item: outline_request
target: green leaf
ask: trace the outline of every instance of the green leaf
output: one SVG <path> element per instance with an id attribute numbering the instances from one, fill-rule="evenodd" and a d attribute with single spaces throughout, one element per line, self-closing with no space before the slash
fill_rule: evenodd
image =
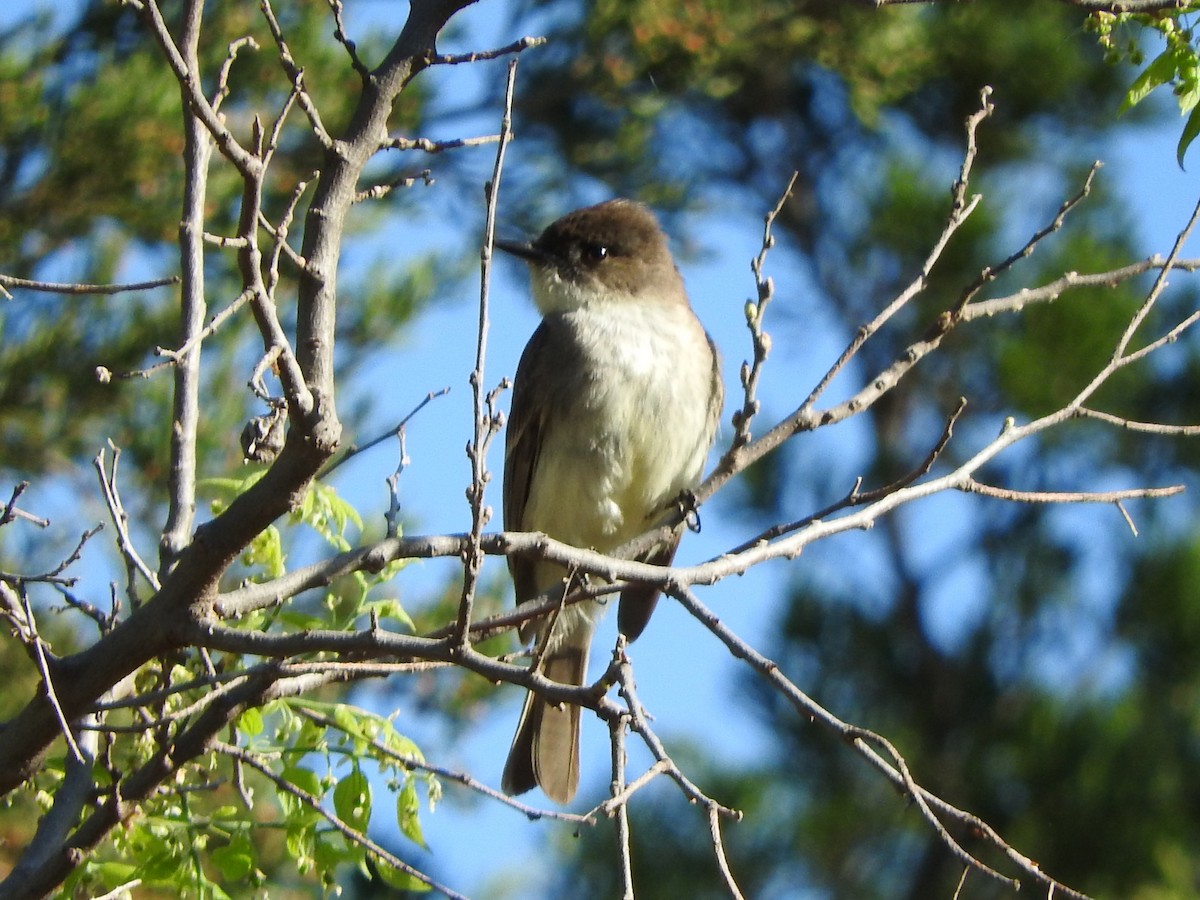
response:
<path id="1" fill-rule="evenodd" d="M 340 819 L 360 833 L 365 833 L 369 823 L 372 801 L 369 781 L 356 765 L 348 775 L 339 780 L 333 791 L 334 810 Z"/>
<path id="2" fill-rule="evenodd" d="M 399 600 L 395 598 L 384 598 L 364 605 L 363 612 L 368 615 L 374 611 L 380 620 L 393 620 L 399 622 L 410 631 L 415 631 L 415 624 L 411 618 L 404 609 Z"/>
<path id="3" fill-rule="evenodd" d="M 377 867 L 381 880 L 390 887 L 398 891 L 421 892 L 428 892 L 430 889 L 429 885 L 406 872 L 382 861 L 377 861 Z"/>
<path id="4" fill-rule="evenodd" d="M 402 833 L 420 847 L 428 850 L 419 819 L 419 802 L 417 796 L 414 779 L 410 777 L 397 797 L 397 822 Z"/>
<path id="5" fill-rule="evenodd" d="M 281 776 L 291 784 L 313 796 L 319 798 L 323 795 L 320 779 L 316 773 L 309 769 L 298 766 L 290 766 L 281 771 Z"/>
<path id="6" fill-rule="evenodd" d="M 418 745 L 409 738 L 399 733 L 389 720 L 382 738 L 387 747 L 398 755 L 409 758 L 417 762 L 424 762 L 425 758 Z"/>
<path id="7" fill-rule="evenodd" d="M 250 470 L 246 476 L 241 478 L 215 477 L 200 479 L 197 483 L 198 490 L 216 495 L 213 502 L 214 511 L 221 511 L 236 497 L 248 489 L 261 479 L 267 469 L 263 467 Z"/>
<path id="8" fill-rule="evenodd" d="M 280 614 L 279 618 L 281 622 L 297 630 L 314 630 L 324 628 L 328 624 L 326 618 L 285 608 Z"/>
<path id="9" fill-rule="evenodd" d="M 1174 48 L 1169 48 L 1152 61 L 1133 82 L 1119 108 L 1118 115 L 1123 114 L 1139 103 L 1156 88 L 1170 81 L 1179 70 L 1180 56 Z"/>
<path id="10" fill-rule="evenodd" d="M 314 862 L 315 844 L 315 830 L 308 824 L 293 824 L 288 827 L 285 841 L 288 853 L 296 861 L 298 870 L 302 874 L 306 873 L 312 866 Z"/>
<path id="11" fill-rule="evenodd" d="M 242 561 L 247 567 L 260 570 L 268 578 L 279 578 L 285 571 L 285 555 L 281 533 L 277 527 L 270 525 L 257 535 L 242 555 Z"/>
<path id="12" fill-rule="evenodd" d="M 362 719 L 370 715 L 352 706 L 338 703 L 334 705 L 331 712 L 331 716 L 339 729 L 348 735 L 362 739 L 366 739 L 367 735 L 364 729 Z"/>
<path id="13" fill-rule="evenodd" d="M 1186 122 L 1177 147 L 1177 162 L 1181 169 L 1184 167 L 1184 157 L 1188 148 L 1200 132 L 1200 107 L 1196 107 L 1192 111 Z"/>
<path id="14" fill-rule="evenodd" d="M 134 877 L 138 867 L 134 865 L 112 861 L 95 863 L 90 868 L 91 873 L 98 877 L 107 887 L 114 887 L 128 882 Z"/>
<path id="15" fill-rule="evenodd" d="M 238 834 L 226 845 L 213 850 L 210 857 L 214 865 L 220 870 L 223 882 L 228 883 L 245 880 L 255 868 L 255 859 L 252 847 L 247 837 L 243 834 Z"/>
<path id="16" fill-rule="evenodd" d="M 263 719 L 261 711 L 257 708 L 248 708 L 239 716 L 236 722 L 236 728 L 244 734 L 250 737 L 258 736 L 263 730 Z"/>
<path id="17" fill-rule="evenodd" d="M 339 832 L 327 832 L 320 835 L 315 843 L 313 858 L 317 872 L 326 887 L 332 887 L 337 881 L 337 868 L 349 863 L 362 868 L 365 864 L 366 850 L 354 842 L 345 840 Z"/>
<path id="18" fill-rule="evenodd" d="M 349 545 L 344 536 L 348 523 L 352 523 L 358 530 L 362 531 L 363 523 L 361 517 L 351 504 L 339 497 L 332 486 L 314 483 L 306 493 L 299 508 L 293 514 L 293 519 L 309 525 L 334 547 L 343 551 L 349 549 Z"/>

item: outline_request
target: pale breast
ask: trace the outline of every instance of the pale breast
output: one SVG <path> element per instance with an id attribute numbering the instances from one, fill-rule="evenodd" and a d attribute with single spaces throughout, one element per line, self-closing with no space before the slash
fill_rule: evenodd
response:
<path id="1" fill-rule="evenodd" d="M 706 335 L 691 310 L 683 304 L 624 302 L 590 305 L 566 314 L 584 369 L 583 377 L 563 377 L 574 393 L 563 400 L 554 421 L 547 425 L 525 512 L 525 528 L 543 531 L 575 545 L 609 549 L 641 533 L 680 492 L 698 481 L 716 425 L 712 411 L 713 359 Z"/>

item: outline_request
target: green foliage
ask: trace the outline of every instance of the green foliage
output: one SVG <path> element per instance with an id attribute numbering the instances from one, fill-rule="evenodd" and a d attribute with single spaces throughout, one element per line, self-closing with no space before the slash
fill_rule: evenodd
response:
<path id="1" fill-rule="evenodd" d="M 346 880 L 349 871 L 412 891 L 428 889 L 410 874 L 386 864 L 328 819 L 330 813 L 352 832 L 365 836 L 375 807 L 374 786 L 382 783 L 395 798 L 395 828 L 418 848 L 425 848 L 419 815 L 423 801 L 432 807 L 442 796 L 438 780 L 420 768 L 425 759 L 417 745 L 399 732 L 391 719 L 339 700 L 309 696 L 276 700 L 261 708 L 247 707 L 236 720 L 237 744 L 267 772 L 217 752 L 180 770 L 171 789 L 151 798 L 65 883 L 64 893 L 104 893 L 134 880 L 174 896 L 245 896 L 244 889 L 271 896 L 314 881 L 329 891 Z M 277 577 L 286 571 L 285 546 L 294 546 L 299 530 L 310 530 L 338 551 L 347 548 L 362 519 L 330 486 L 315 484 L 286 523 L 262 533 L 243 556 L 243 577 L 249 581 Z M 397 599 L 372 596 L 402 568 L 397 563 L 374 575 L 354 574 L 327 592 L 320 615 L 265 609 L 241 620 L 246 629 L 273 632 L 316 627 L 349 631 L 373 617 L 398 619 L 411 628 L 411 622 Z M 227 686 L 255 676 L 255 661 L 231 655 L 207 662 L 195 655 L 163 672 L 149 666 L 135 675 L 139 693 L 170 687 L 158 709 L 111 713 L 115 720 L 135 727 L 143 715 L 156 715 L 166 722 L 185 722 L 212 701 L 212 678 Z M 145 765 L 156 744 L 138 727 L 131 738 L 115 736 L 105 752 L 107 762 L 126 768 Z M 55 759 L 9 804 L 50 797 L 62 781 L 64 760 Z M 236 479 L 210 479 L 204 484 L 216 511 L 262 476 L 259 470 Z M 110 772 L 98 766 L 98 783 L 112 783 Z"/>
<path id="2" fill-rule="evenodd" d="M 1192 23 L 1200 5 L 1190 1 L 1181 6 L 1148 13 L 1120 13 L 1096 12 L 1088 19 L 1088 25 L 1105 51 L 1107 62 L 1116 63 L 1126 60 L 1136 66 L 1144 66 L 1129 88 L 1120 108 L 1123 113 L 1138 105 L 1158 87 L 1170 85 L 1181 115 L 1187 117 L 1177 147 L 1177 161 L 1182 168 L 1187 150 L 1200 132 L 1200 61 L 1197 37 Z M 1143 47 L 1149 34 L 1155 34 L 1163 40 L 1164 49 L 1148 63 L 1144 63 Z"/>
<path id="3" fill-rule="evenodd" d="M 411 768 L 424 762 L 420 750 L 385 718 L 343 703 L 291 699 L 277 701 L 260 710 L 249 710 L 238 720 L 237 731 L 246 750 L 269 767 L 269 777 L 215 754 L 178 780 L 178 790 L 148 801 L 124 829 L 115 832 L 111 843 L 72 876 L 66 891 L 108 891 L 139 878 L 143 886 L 163 889 L 177 896 L 226 897 L 229 889 L 277 892 L 313 879 L 327 890 L 344 881 L 351 868 L 370 880 L 373 867 L 388 885 L 426 891 L 426 886 L 404 871 L 372 860 L 369 851 L 330 822 L 330 814 L 354 832 L 365 835 L 373 812 L 372 772 L 397 796 L 396 825 L 416 846 L 425 847 L 418 818 L 422 795 L 431 808 L 442 794 L 438 780 Z"/>

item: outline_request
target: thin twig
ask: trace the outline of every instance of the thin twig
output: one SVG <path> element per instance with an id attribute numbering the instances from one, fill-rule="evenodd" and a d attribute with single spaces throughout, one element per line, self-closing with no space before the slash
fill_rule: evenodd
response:
<path id="1" fill-rule="evenodd" d="M 465 64 L 494 59 L 504 56 L 522 52 L 527 49 L 545 44 L 547 39 L 543 37 L 526 36 L 501 48 L 455 55 L 446 55 L 428 54 L 424 60 L 427 65 L 454 65 Z"/>
<path id="2" fill-rule="evenodd" d="M 328 0 L 335 24 L 334 37 L 347 51 L 353 69 L 365 78 L 369 75 L 369 69 L 358 56 L 355 42 L 350 39 L 346 30 L 343 14 L 344 10 L 342 0 Z"/>
<path id="3" fill-rule="evenodd" d="M 741 639 L 688 589 L 676 585 L 668 588 L 669 593 L 679 601 L 689 613 L 723 643 L 735 658 L 742 660 L 763 678 L 805 718 L 831 731 L 857 750 L 870 764 L 917 802 L 923 816 L 944 840 L 949 836 L 934 811 L 975 829 L 1027 875 L 1057 892 L 1076 899 L 1082 896 L 1049 876 L 1035 863 L 1013 848 L 976 816 L 958 809 L 918 785 L 912 778 L 895 748 L 880 736 L 842 721 L 802 691 L 783 674 L 778 665 Z M 1019 883 L 962 851 L 968 865 L 1012 887 L 1019 887 Z M 884 759 L 871 746 L 871 742 L 883 747 L 892 759 Z M 946 846 L 962 859 L 957 844 L 952 842 Z"/>
<path id="4" fill-rule="evenodd" d="M 1157 253 L 1145 259 L 1122 267 L 1102 272 L 1085 274 L 1068 272 L 1042 286 L 1034 288 L 1023 288 L 1014 294 L 1003 297 L 972 301 L 961 313 L 960 318 L 964 322 L 1005 313 L 1022 312 L 1027 305 L 1056 301 L 1066 290 L 1083 287 L 1104 287 L 1113 288 L 1145 272 L 1161 269 L 1166 263 L 1165 258 Z M 1192 272 L 1200 270 L 1200 259 L 1175 259 L 1171 268 Z"/>
<path id="5" fill-rule="evenodd" d="M 474 597 L 483 560 L 480 540 L 491 511 L 484 505 L 485 489 L 489 476 L 486 466 L 486 452 L 503 421 L 495 409 L 498 389 L 485 395 L 484 373 L 489 325 L 489 298 L 491 263 L 495 231 L 496 211 L 506 149 L 512 137 L 511 124 L 517 66 L 516 58 L 508 62 L 504 104 L 492 177 L 485 187 L 486 207 L 485 229 L 481 251 L 481 269 L 475 364 L 470 376 L 473 404 L 473 437 L 467 448 L 471 469 L 471 482 L 467 490 L 472 519 L 468 549 L 464 556 L 464 577 L 459 606 L 455 639 L 460 646 L 465 646 L 469 639 Z"/>
<path id="6" fill-rule="evenodd" d="M 216 86 L 212 101 L 213 112 L 218 112 L 230 93 L 229 80 L 233 65 L 242 49 L 258 50 L 259 46 L 256 40 L 251 36 L 247 35 L 236 39 L 228 45 L 225 59 L 222 63 L 217 75 Z"/>
<path id="7" fill-rule="evenodd" d="M 1003 488 L 985 484 L 968 477 L 955 486 L 960 491 L 1012 502 L 1032 504 L 1119 503 L 1125 500 L 1138 499 L 1164 498 L 1182 493 L 1185 489 L 1184 484 L 1179 484 L 1155 488 L 1141 488 L 1107 491 L 1031 491 Z"/>
<path id="8" fill-rule="evenodd" d="M 793 192 L 799 173 L 794 171 L 788 184 L 771 211 L 766 214 L 760 251 L 750 263 L 755 278 L 757 301 L 747 301 L 745 311 L 746 323 L 751 335 L 753 358 L 752 362 L 743 362 L 740 375 L 744 394 L 742 409 L 734 413 L 732 422 L 735 429 L 732 447 L 736 448 L 749 443 L 751 439 L 750 423 L 761 407 L 757 392 L 763 366 L 769 354 L 771 345 L 770 336 L 762 329 L 766 309 L 774 295 L 774 280 L 764 275 L 767 254 L 776 244 L 772 231 L 774 223 Z"/>
<path id="9" fill-rule="evenodd" d="M 27 596 L 22 595 L 21 599 L 23 604 L 27 632 L 36 663 L 43 681 L 43 687 L 47 698 L 57 718 L 61 731 L 74 759 L 81 764 L 85 759 L 64 713 L 55 689 L 42 638 L 38 632 L 36 621 L 31 604 Z"/>
<path id="10" fill-rule="evenodd" d="M 323 123 L 316 105 L 304 87 L 304 71 L 296 62 L 286 41 L 269 0 L 259 0 L 260 9 L 276 44 L 279 59 L 282 67 L 292 84 L 292 93 L 307 117 L 312 131 L 323 148 L 328 149 L 333 146 L 333 140 Z M 277 121 L 282 124 L 282 114 Z"/>
<path id="11" fill-rule="evenodd" d="M 81 557 L 84 546 L 97 534 L 104 528 L 103 523 L 98 523 L 82 533 L 73 550 L 52 569 L 35 575 L 21 575 L 0 571 L 0 578 L 15 585 L 21 585 L 35 583 L 44 583 L 58 587 L 62 586 L 69 587 L 76 583 L 77 579 L 73 577 L 66 577 L 62 573 L 75 564 Z"/>
<path id="12" fill-rule="evenodd" d="M 203 341 L 212 335 L 228 320 L 245 305 L 252 296 L 250 290 L 243 290 L 233 301 L 213 315 L 205 326 L 198 332 L 190 336 L 176 349 L 165 348 L 160 346 L 155 348 L 155 354 L 165 358 L 172 363 L 178 363 L 201 345 Z M 129 373 L 129 375 L 135 375 L 140 373 Z M 147 372 L 152 370 L 141 370 Z"/>
<path id="13" fill-rule="evenodd" d="M 632 793 L 628 788 L 626 777 L 627 752 L 625 739 L 629 726 L 629 716 L 619 714 L 608 721 L 610 743 L 612 776 L 610 784 L 610 801 L 604 808 L 609 815 L 615 818 L 617 860 L 621 875 L 623 900 L 634 900 L 632 865 L 632 838 L 628 812 L 628 800 Z M 617 665 L 625 656 L 625 641 L 623 636 L 619 636 L 613 654 L 613 664 Z"/>
<path id="14" fill-rule="evenodd" d="M 1031 236 L 1021 248 L 997 265 L 985 267 L 973 282 L 965 288 L 960 297 L 956 312 L 961 312 L 987 284 L 995 280 L 1022 260 L 1030 257 L 1043 239 L 1061 229 L 1069 213 L 1090 195 L 1094 178 L 1103 164 L 1099 161 L 1095 161 L 1090 168 L 1081 187 L 1077 193 L 1062 203 L 1054 218 Z"/>
<path id="15" fill-rule="evenodd" d="M 355 195 L 354 202 L 358 203 L 373 200 L 381 199 L 397 188 L 408 188 L 420 182 L 427 186 L 432 186 L 435 182 L 431 169 L 424 169 L 414 175 L 399 175 L 388 181 L 359 192 Z"/>
<path id="16" fill-rule="evenodd" d="M 379 146 L 379 150 L 418 150 L 432 154 L 436 154 L 466 147 L 473 147 L 499 143 L 503 142 L 503 134 L 495 134 L 466 138 L 443 140 L 439 141 L 423 138 L 413 138 L 397 137 L 381 142 Z"/>
<path id="17" fill-rule="evenodd" d="M 644 709 L 637 694 L 631 662 L 625 651 L 625 638 L 619 635 L 610 670 L 618 686 L 618 690 L 626 705 L 629 727 L 641 737 L 657 761 L 665 766 L 666 774 L 679 785 L 690 802 L 701 805 L 707 813 L 714 854 L 728 890 L 735 900 L 743 900 L 743 896 L 731 873 L 720 834 L 719 819 L 724 816 L 738 821 L 743 817 L 741 812 L 727 807 L 710 798 L 683 773 L 669 756 L 658 737 L 651 729 Z M 625 809 L 626 802 L 620 802 L 617 809 Z M 605 806 L 617 803 L 615 799 Z M 626 716 L 620 716 L 623 722 Z"/>
<path id="18" fill-rule="evenodd" d="M 99 477 L 103 495 L 117 533 L 118 545 L 126 565 L 127 573 L 126 590 L 132 607 L 136 609 L 141 601 L 137 592 L 134 573 L 140 574 L 156 593 L 161 587 L 157 574 L 147 565 L 138 552 L 132 540 L 128 526 L 128 516 L 124 508 L 117 486 L 117 476 L 121 452 L 119 448 L 110 441 L 109 446 L 113 454 L 111 469 L 107 467 L 105 451 L 101 450 L 93 462 Z"/>
<path id="19" fill-rule="evenodd" d="M 849 508 L 875 502 L 914 483 L 929 472 L 952 438 L 954 425 L 967 407 L 965 398 L 960 398 L 958 404 L 949 417 L 938 440 L 922 462 L 915 468 L 891 483 L 875 489 L 861 491 L 862 479 L 861 475 L 846 496 L 824 508 L 797 521 L 776 524 L 727 552 L 737 553 L 762 543 L 771 541 Z"/>
<path id="20" fill-rule="evenodd" d="M 1200 425 L 1166 425 L 1161 422 L 1141 422 L 1102 412 L 1098 409 L 1091 409 L 1087 407 L 1080 407 L 1074 411 L 1081 419 L 1091 419 L 1129 431 L 1136 431 L 1148 434 L 1169 434 L 1180 437 L 1194 437 L 1200 433 Z"/>
<path id="21" fill-rule="evenodd" d="M 123 283 L 70 283 L 48 282 L 26 279 L 0 274 L 0 286 L 7 289 L 18 288 L 39 292 L 69 295 L 106 295 L 147 290 L 178 284 L 180 280 L 179 276 L 173 276 L 141 282 Z"/>
<path id="22" fill-rule="evenodd" d="M 50 520 L 29 513 L 17 507 L 16 504 L 21 495 L 29 488 L 31 482 L 21 481 L 15 485 L 9 500 L 0 513 L 0 528 L 19 518 L 44 528 L 50 525 Z"/>
<path id="23" fill-rule="evenodd" d="M 968 199 L 967 192 L 974 163 L 978 153 L 977 132 L 981 124 L 992 114 L 991 89 L 986 86 L 981 92 L 979 109 L 966 119 L 966 148 L 958 176 L 953 186 L 951 207 L 945 226 L 928 254 L 916 278 L 870 322 L 860 327 L 849 344 L 800 406 L 799 413 L 811 409 L 829 385 L 870 338 L 875 334 L 901 309 L 925 289 L 930 275 L 950 240 L 979 204 L 982 196 L 977 194 Z"/>
<path id="24" fill-rule="evenodd" d="M 429 392 L 413 409 L 402 418 L 398 424 L 361 445 L 351 444 L 342 453 L 330 460 L 322 470 L 318 477 L 323 479 L 328 477 L 332 472 L 360 454 L 368 451 L 391 437 L 400 435 L 408 424 L 427 405 L 434 400 L 448 394 L 452 388 L 448 386 L 435 391 Z"/>

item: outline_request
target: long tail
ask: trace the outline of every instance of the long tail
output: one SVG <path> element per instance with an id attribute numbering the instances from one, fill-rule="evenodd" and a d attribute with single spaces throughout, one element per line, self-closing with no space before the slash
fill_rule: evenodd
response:
<path id="1" fill-rule="evenodd" d="M 502 788 L 507 794 L 516 795 L 540 786 L 549 799 L 558 804 L 568 804 L 576 793 L 579 779 L 579 750 L 580 708 L 570 704 L 557 705 L 548 703 L 531 692 L 527 697 L 514 739 L 510 748 L 502 779 Z M 543 659 L 543 674 L 551 680 L 564 684 L 578 686 L 584 683 L 588 653 L 587 645 L 580 647 L 562 647 Z"/>

